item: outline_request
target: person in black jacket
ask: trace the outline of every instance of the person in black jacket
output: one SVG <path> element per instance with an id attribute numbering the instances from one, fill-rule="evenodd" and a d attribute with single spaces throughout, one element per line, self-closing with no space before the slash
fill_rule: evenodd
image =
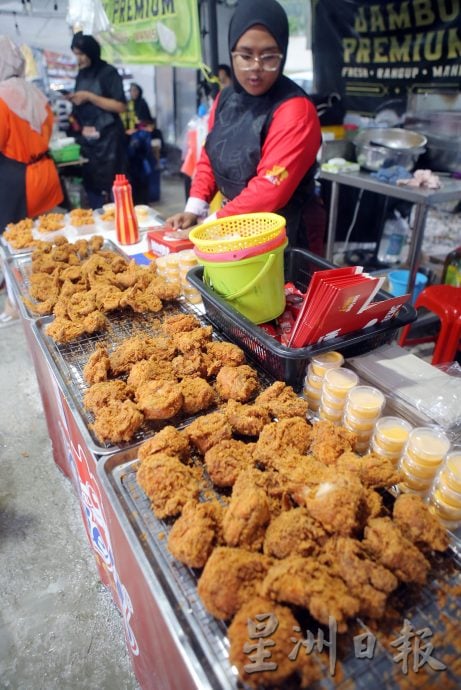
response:
<path id="1" fill-rule="evenodd" d="M 76 55 L 79 69 L 76 80 L 74 93 L 69 97 L 73 105 L 73 116 L 77 123 L 79 131 L 76 138 L 81 147 L 81 155 L 89 161 L 83 167 L 83 182 L 90 206 L 99 209 L 110 197 L 115 174 L 126 172 L 125 132 L 120 116 L 126 109 L 126 103 L 122 79 L 115 68 L 100 58 L 100 46 L 94 37 L 79 32 L 74 35 L 71 46 L 72 51 Z"/>

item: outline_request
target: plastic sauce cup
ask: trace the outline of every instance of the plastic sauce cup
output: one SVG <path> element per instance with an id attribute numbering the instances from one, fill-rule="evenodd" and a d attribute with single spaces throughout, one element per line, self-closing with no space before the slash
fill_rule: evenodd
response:
<path id="1" fill-rule="evenodd" d="M 422 479 L 432 481 L 435 477 L 437 473 L 437 466 L 423 465 L 416 461 L 406 451 L 402 457 L 402 462 L 405 463 L 405 467 L 415 476 Z"/>
<path id="2" fill-rule="evenodd" d="M 341 422 L 342 416 L 341 414 L 337 415 L 336 414 L 332 414 L 326 410 L 324 408 L 321 404 L 319 410 L 319 418 L 323 420 L 329 421 L 337 425 Z"/>
<path id="3" fill-rule="evenodd" d="M 461 521 L 461 507 L 454 507 L 446 502 L 437 484 L 434 486 L 430 496 L 430 502 L 436 512 L 442 519 L 454 521 Z"/>
<path id="4" fill-rule="evenodd" d="M 328 351 L 330 352 L 321 353 L 311 358 L 310 363 L 313 373 L 318 376 L 323 377 L 328 369 L 341 367 L 344 362 L 344 358 L 342 354 L 335 351 Z"/>
<path id="5" fill-rule="evenodd" d="M 445 465 L 442 471 L 444 477 L 444 481 L 453 491 L 461 492 L 461 451 L 457 450 L 449 453 L 446 458 Z"/>
<path id="6" fill-rule="evenodd" d="M 417 427 L 410 432 L 407 445 L 407 452 L 413 459 L 421 464 L 433 466 L 438 466 L 444 459 L 450 447 L 450 441 L 442 430 L 430 427 Z"/>
<path id="7" fill-rule="evenodd" d="M 345 402 L 345 398 L 338 398 L 337 396 L 333 396 L 328 393 L 324 388 L 321 395 L 322 399 L 322 403 L 324 403 L 329 407 L 337 410 L 342 412 L 344 410 Z"/>
<path id="8" fill-rule="evenodd" d="M 456 508 L 461 508 L 461 493 L 452 490 L 444 483 L 441 475 L 440 474 L 436 483 L 441 497 L 444 502 Z"/>
<path id="9" fill-rule="evenodd" d="M 402 451 L 408 439 L 412 426 L 406 421 L 398 417 L 390 416 L 386 416 L 377 420 L 375 430 L 375 436 L 376 442 L 383 450 L 396 453 Z"/>
<path id="10" fill-rule="evenodd" d="M 349 429 L 355 432 L 369 432 L 370 436 L 371 436 L 375 427 L 376 419 L 366 419 L 358 417 L 351 412 L 346 405 L 344 416 L 344 423 L 347 424 Z"/>
<path id="11" fill-rule="evenodd" d="M 332 396 L 345 398 L 351 389 L 358 384 L 358 376 L 352 370 L 341 367 L 327 370 L 324 379 L 324 390 Z"/>
<path id="12" fill-rule="evenodd" d="M 319 388 L 313 387 L 309 384 L 307 380 L 305 380 L 304 387 L 304 392 L 307 397 L 310 398 L 315 399 L 320 405 L 321 395 L 321 391 Z"/>
<path id="13" fill-rule="evenodd" d="M 375 419 L 380 413 L 385 403 L 385 398 L 382 392 L 376 388 L 369 386 L 357 386 L 349 392 L 347 400 L 348 409 L 358 417 Z"/>
<path id="14" fill-rule="evenodd" d="M 404 462 L 405 458 L 404 457 L 399 465 L 403 475 L 403 481 L 398 485 L 399 489 L 405 492 L 412 491 L 426 494 L 429 490 L 432 482 L 431 478 L 427 479 L 423 479 L 414 475 L 412 472 L 407 469 Z"/>
<path id="15" fill-rule="evenodd" d="M 309 384 L 314 388 L 321 389 L 324 381 L 324 378 L 314 373 L 312 368 L 311 365 L 308 365 L 307 372 L 307 379 Z"/>
<path id="16" fill-rule="evenodd" d="M 388 459 L 395 465 L 397 465 L 402 455 L 403 450 L 395 452 L 396 451 L 389 451 L 385 449 L 377 442 L 376 435 L 372 437 L 371 448 L 372 452 L 382 458 Z"/>

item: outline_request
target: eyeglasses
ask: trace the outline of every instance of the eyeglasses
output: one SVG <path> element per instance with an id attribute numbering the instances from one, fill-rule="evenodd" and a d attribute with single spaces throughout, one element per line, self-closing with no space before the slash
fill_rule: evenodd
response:
<path id="1" fill-rule="evenodd" d="M 231 54 L 235 62 L 236 67 L 244 72 L 253 69 L 255 62 L 265 71 L 273 72 L 279 68 L 283 55 L 281 54 L 265 54 L 258 57 L 256 56 L 238 52 L 232 52 Z"/>

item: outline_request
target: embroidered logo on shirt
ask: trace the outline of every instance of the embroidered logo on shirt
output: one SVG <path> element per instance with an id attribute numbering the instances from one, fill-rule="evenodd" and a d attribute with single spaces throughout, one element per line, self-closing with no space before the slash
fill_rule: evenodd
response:
<path id="1" fill-rule="evenodd" d="M 279 186 L 282 181 L 288 177 L 288 173 L 286 168 L 276 165 L 270 170 L 266 171 L 265 178 L 274 185 Z"/>

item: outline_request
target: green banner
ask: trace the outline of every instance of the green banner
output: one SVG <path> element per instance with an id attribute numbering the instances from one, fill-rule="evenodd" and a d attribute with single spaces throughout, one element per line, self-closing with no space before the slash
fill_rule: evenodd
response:
<path id="1" fill-rule="evenodd" d="M 104 58 L 111 62 L 118 59 L 126 63 L 167 65 L 197 68 L 202 64 L 201 42 L 197 0 L 103 0 L 103 5 L 111 25 L 111 30 L 98 35 L 102 42 Z"/>

